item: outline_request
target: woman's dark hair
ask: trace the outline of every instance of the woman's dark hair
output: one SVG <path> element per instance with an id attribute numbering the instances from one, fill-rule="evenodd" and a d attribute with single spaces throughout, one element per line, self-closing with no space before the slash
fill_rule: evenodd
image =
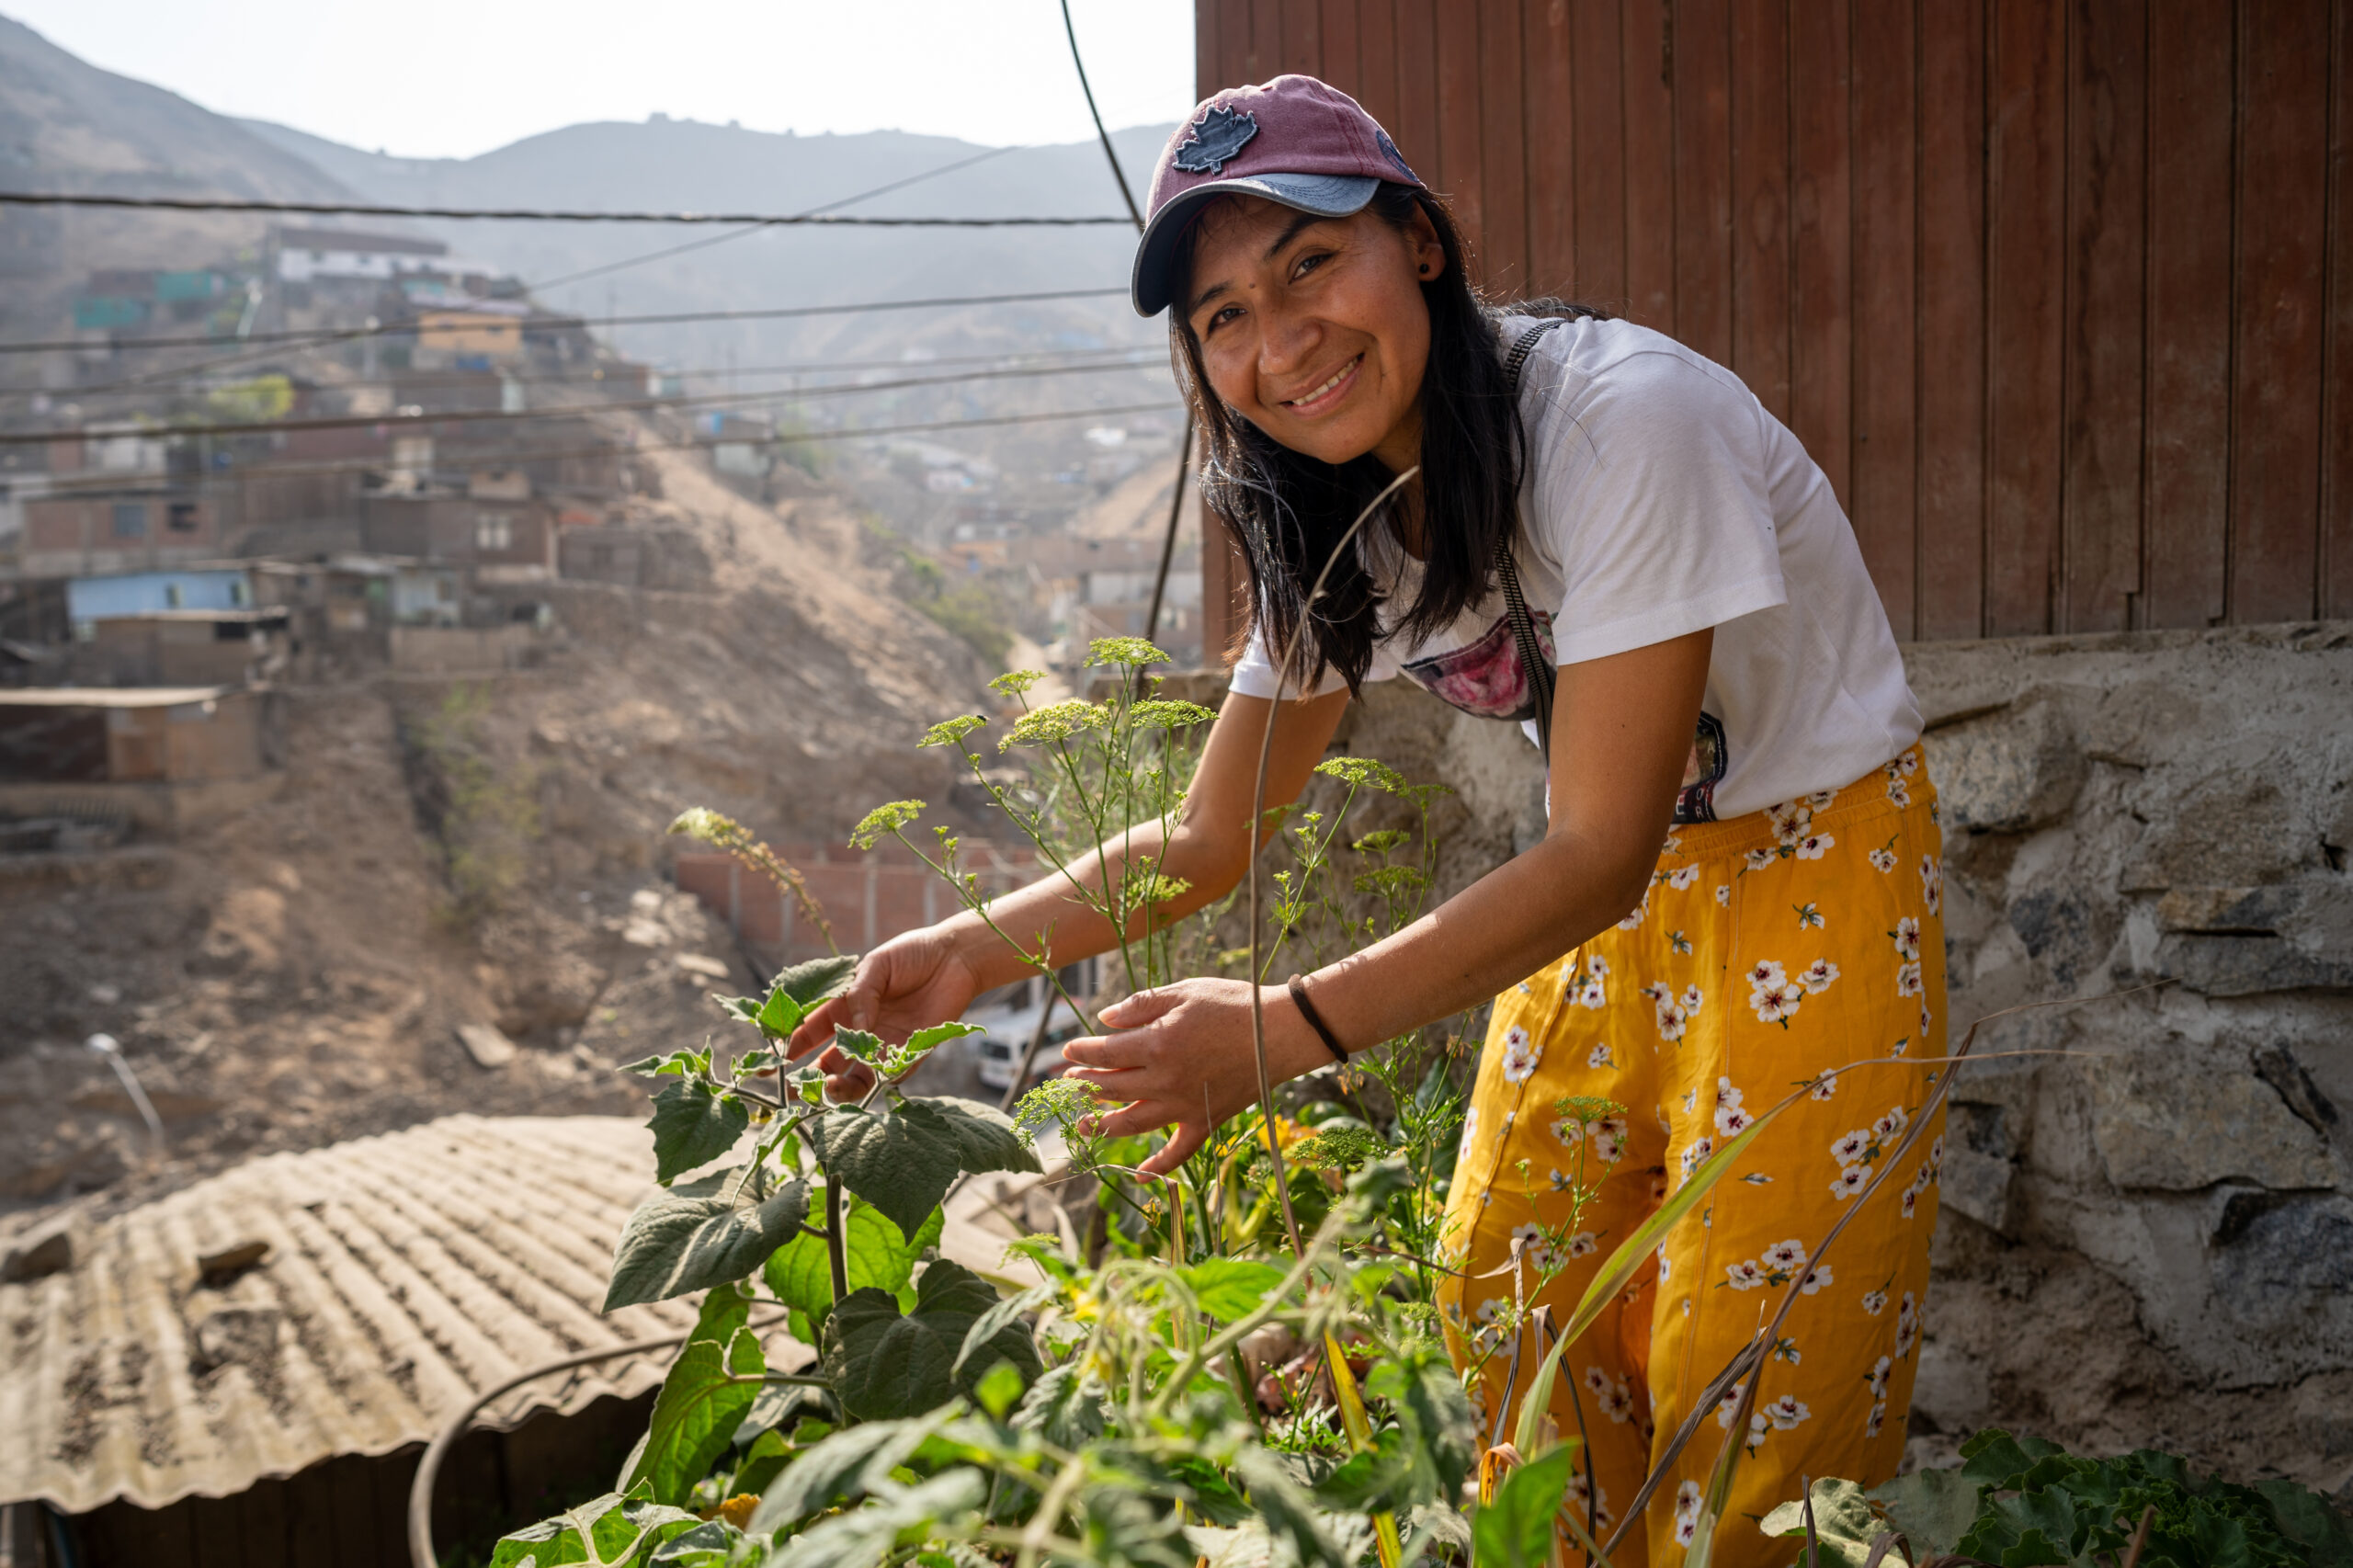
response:
<path id="1" fill-rule="evenodd" d="M 1366 209 L 1401 232 L 1410 232 L 1416 211 L 1428 218 L 1446 259 L 1438 276 L 1419 285 L 1431 319 L 1430 351 L 1418 396 L 1421 414 L 1422 580 L 1415 599 L 1390 619 L 1389 633 L 1415 643 L 1443 630 L 1490 592 L 1497 545 L 1515 530 L 1526 439 L 1498 354 L 1498 310 L 1471 284 L 1465 244 L 1443 199 L 1417 187 L 1384 182 Z M 1179 373 L 1204 434 L 1202 488 L 1206 507 L 1231 527 L 1246 557 L 1255 627 L 1262 632 L 1270 655 L 1281 661 L 1306 616 L 1306 595 L 1331 552 L 1359 513 L 1394 476 L 1370 454 L 1334 466 L 1284 447 L 1228 410 L 1210 387 L 1199 341 L 1182 310 L 1171 310 L 1171 334 Z M 1302 689 L 1313 690 L 1330 668 L 1357 690 L 1370 665 L 1381 626 L 1381 595 L 1356 548 L 1335 562 L 1313 616 L 1311 663 L 1293 671 Z M 1188 299 L 1198 224 L 1180 242 L 1174 258 L 1173 296 Z M 1522 313 L 1597 315 L 1602 312 L 1546 298 L 1512 306 Z"/>

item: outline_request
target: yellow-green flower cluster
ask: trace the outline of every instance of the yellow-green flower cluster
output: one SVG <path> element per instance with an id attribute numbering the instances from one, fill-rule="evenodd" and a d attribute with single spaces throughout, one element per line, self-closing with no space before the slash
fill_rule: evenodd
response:
<path id="1" fill-rule="evenodd" d="M 1358 893 L 1376 894 L 1393 900 L 1421 891 L 1426 885 L 1426 879 L 1417 868 L 1403 865 L 1390 865 L 1359 873 L 1353 879 L 1353 887 Z"/>
<path id="2" fill-rule="evenodd" d="M 926 807 L 926 802 L 914 800 L 903 800 L 887 802 L 868 812 L 855 827 L 850 837 L 851 846 L 862 850 L 871 849 L 880 840 L 916 819 Z"/>
<path id="3" fill-rule="evenodd" d="M 1107 707 L 1074 698 L 1042 707 L 1024 714 L 999 747 L 1001 752 L 1016 745 L 1051 744 L 1064 742 L 1088 732 L 1106 728 L 1109 720 Z"/>
<path id="4" fill-rule="evenodd" d="M 1325 1129 L 1292 1146 L 1287 1153 L 1293 1165 L 1309 1170 L 1351 1172 L 1367 1161 L 1386 1153 L 1389 1146 L 1378 1135 L 1366 1128 L 1347 1126 Z"/>
<path id="5" fill-rule="evenodd" d="M 1018 697 L 1045 678 L 1045 672 L 1034 670 L 1018 670 L 1006 673 L 991 679 L 987 684 L 990 688 L 1006 697 Z"/>
<path id="6" fill-rule="evenodd" d="M 1342 756 L 1329 759 L 1317 765 L 1314 771 L 1319 774 L 1338 778 L 1353 786 L 1361 787 L 1369 785 L 1383 792 L 1394 795 L 1403 793 L 1407 788 L 1405 779 L 1394 769 L 1376 759 L 1361 756 Z"/>
<path id="7" fill-rule="evenodd" d="M 919 747 L 955 745 L 961 750 L 962 739 L 974 731 L 985 726 L 987 720 L 981 715 L 965 715 L 939 722 L 930 727 L 917 743 Z"/>
<path id="8" fill-rule="evenodd" d="M 1100 1099 L 1091 1084 L 1065 1077 L 1054 1077 L 1032 1090 L 1017 1104 L 1013 1119 L 1017 1135 L 1026 1145 L 1033 1142 L 1037 1133 L 1050 1127 L 1059 1127 L 1067 1135 L 1075 1135 L 1081 1123 L 1102 1110 Z"/>
<path id="9" fill-rule="evenodd" d="M 1173 662 L 1170 655 L 1144 639 L 1132 637 L 1094 639 L 1090 643 L 1086 664 L 1095 666 L 1118 665 L 1135 667 Z"/>
<path id="10" fill-rule="evenodd" d="M 1130 710 L 1131 721 L 1137 729 L 1171 730 L 1194 726 L 1213 721 L 1216 715 L 1211 710 L 1192 702 L 1176 699 L 1152 699 L 1134 703 Z"/>

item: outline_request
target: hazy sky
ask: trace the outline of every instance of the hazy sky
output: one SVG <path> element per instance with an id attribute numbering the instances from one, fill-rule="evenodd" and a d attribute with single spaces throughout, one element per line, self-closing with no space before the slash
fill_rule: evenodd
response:
<path id="1" fill-rule="evenodd" d="M 410 0 L 396 8 L 339 0 L 0 0 L 3 12 L 93 64 L 166 87 L 220 113 L 270 119 L 356 146 L 409 156 L 471 156 L 537 132 L 591 119 L 642 120 L 651 113 L 801 133 L 898 129 L 995 144 L 1075 141 L 1092 133 L 1054 0 L 708 0 L 684 6 L 653 0 Z M 1072 0 L 1072 11 L 1098 103 L 1109 127 L 1173 121 L 1193 103 L 1193 6 L 1175 0 Z"/>

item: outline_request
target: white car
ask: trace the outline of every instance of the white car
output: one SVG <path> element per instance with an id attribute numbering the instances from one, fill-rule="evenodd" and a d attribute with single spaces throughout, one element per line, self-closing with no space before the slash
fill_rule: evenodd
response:
<path id="1" fill-rule="evenodd" d="M 981 1025 L 986 1033 L 968 1038 L 968 1049 L 976 1049 L 977 1074 L 983 1087 L 1001 1092 L 1009 1086 L 1039 1025 L 1040 1009 L 1034 1006 L 1023 1008 L 972 1010 L 964 1021 Z M 1058 1075 L 1064 1066 L 1062 1045 L 1083 1031 L 1067 1008 L 1058 1006 L 1048 1036 L 1031 1063 L 1025 1089 L 1046 1078 Z"/>

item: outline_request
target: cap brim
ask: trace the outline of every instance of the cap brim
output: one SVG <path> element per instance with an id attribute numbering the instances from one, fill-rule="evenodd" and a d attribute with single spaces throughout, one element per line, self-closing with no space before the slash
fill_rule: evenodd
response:
<path id="1" fill-rule="evenodd" d="M 1256 197 L 1321 217 L 1347 217 L 1360 210 L 1371 200 L 1381 182 L 1371 176 L 1271 173 L 1214 181 L 1190 187 L 1168 201 L 1153 216 L 1139 242 L 1131 276 L 1131 298 L 1138 314 L 1150 318 L 1169 305 L 1169 274 L 1172 256 L 1188 223 L 1208 202 L 1223 196 Z"/>

